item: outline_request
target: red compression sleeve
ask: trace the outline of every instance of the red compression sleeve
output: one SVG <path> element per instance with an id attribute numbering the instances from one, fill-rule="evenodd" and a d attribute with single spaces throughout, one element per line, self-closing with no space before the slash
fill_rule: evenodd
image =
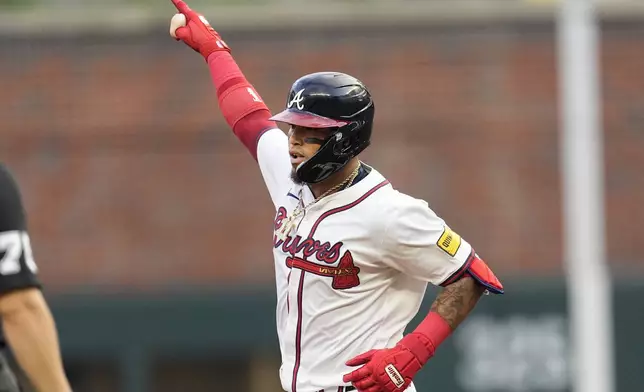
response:
<path id="1" fill-rule="evenodd" d="M 418 326 L 413 332 L 406 336 L 401 340 L 400 344 L 407 348 L 424 364 L 434 355 L 437 348 L 452 332 L 451 327 L 438 313 L 431 311 L 428 315 Z"/>
<path id="2" fill-rule="evenodd" d="M 212 80 L 217 93 L 220 109 L 224 117 L 236 136 L 250 152 L 254 159 L 257 159 L 257 144 L 261 135 L 269 129 L 276 128 L 276 124 L 268 119 L 272 116 L 269 110 L 259 95 L 245 77 L 230 53 L 223 51 L 217 51 L 208 56 L 207 60 Z"/>

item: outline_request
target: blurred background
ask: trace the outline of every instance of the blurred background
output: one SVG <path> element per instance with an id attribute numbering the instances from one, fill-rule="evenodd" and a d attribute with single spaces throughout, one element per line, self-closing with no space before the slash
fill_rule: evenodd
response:
<path id="1" fill-rule="evenodd" d="M 280 391 L 278 379 L 279 358 L 274 321 L 275 303 L 271 241 L 273 209 L 254 161 L 229 130 L 221 116 L 205 63 L 197 54 L 168 36 L 168 22 L 175 11 L 168 0 L 0 0 L 0 158 L 14 173 L 22 188 L 35 255 L 57 321 L 67 372 L 76 392 Z M 191 0 L 192 7 L 204 13 L 233 49 L 234 57 L 273 111 L 281 110 L 291 83 L 302 74 L 333 69 L 356 75 L 371 88 L 377 107 L 373 144 L 363 156 L 402 191 L 425 200 L 490 263 L 507 288 L 505 297 L 487 297 L 417 378 L 418 391 L 571 391 L 570 340 L 564 270 L 555 2 L 511 0 L 324 0 Z M 644 304 L 644 257 L 641 252 L 644 241 L 644 10 L 642 1 L 599 1 L 601 86 L 605 165 L 606 246 L 612 282 L 617 392 L 641 391 L 644 384 Z M 431 288 L 420 315 L 428 309 L 436 291 Z"/>

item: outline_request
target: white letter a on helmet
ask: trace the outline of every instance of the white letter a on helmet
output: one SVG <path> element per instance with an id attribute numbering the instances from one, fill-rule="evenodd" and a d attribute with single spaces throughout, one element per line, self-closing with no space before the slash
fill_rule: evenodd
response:
<path id="1" fill-rule="evenodd" d="M 301 89 L 295 94 L 289 103 L 288 102 L 287 108 L 292 108 L 294 104 L 296 105 L 298 110 L 303 110 L 304 108 L 303 102 L 304 98 L 302 95 L 305 89 Z"/>

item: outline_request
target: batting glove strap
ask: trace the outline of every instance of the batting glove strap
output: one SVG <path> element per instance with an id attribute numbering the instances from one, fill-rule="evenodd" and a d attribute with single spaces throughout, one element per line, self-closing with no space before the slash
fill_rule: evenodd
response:
<path id="1" fill-rule="evenodd" d="M 404 337 L 399 343 L 399 345 L 408 350 L 417 358 L 419 362 L 423 365 L 431 358 L 435 355 L 435 348 L 432 342 L 428 338 L 421 334 L 417 333 L 413 333 Z"/>
<path id="2" fill-rule="evenodd" d="M 216 37 L 203 43 L 199 50 L 200 54 L 208 61 L 209 56 L 213 53 L 218 52 L 224 51 L 230 53 L 231 51 L 227 44 L 217 34 Z"/>
<path id="3" fill-rule="evenodd" d="M 424 365 L 430 358 L 434 356 L 435 352 L 440 345 L 452 332 L 450 325 L 436 312 L 431 311 L 428 315 L 418 326 L 413 332 L 402 339 L 399 344 L 405 347 L 413 353 Z"/>

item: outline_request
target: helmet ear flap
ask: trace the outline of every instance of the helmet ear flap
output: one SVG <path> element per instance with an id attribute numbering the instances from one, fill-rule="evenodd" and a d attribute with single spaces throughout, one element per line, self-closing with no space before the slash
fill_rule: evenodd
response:
<path id="1" fill-rule="evenodd" d="M 339 143 L 335 144 L 334 143 L 333 150 L 335 155 L 340 156 L 345 156 L 350 154 L 352 147 L 351 140 L 352 139 L 347 137 L 347 138 Z"/>
<path id="2" fill-rule="evenodd" d="M 330 137 L 336 139 L 332 141 L 333 145 L 333 152 L 338 156 L 346 156 L 350 154 L 353 147 L 354 137 L 355 131 L 359 126 L 357 122 L 353 122 L 340 128 Z"/>
<path id="3" fill-rule="evenodd" d="M 352 157 L 357 154 L 353 152 L 360 141 L 360 130 L 364 125 L 364 121 L 354 121 L 340 128 L 329 138 L 335 138 L 333 142 L 333 153 L 340 157 Z"/>

